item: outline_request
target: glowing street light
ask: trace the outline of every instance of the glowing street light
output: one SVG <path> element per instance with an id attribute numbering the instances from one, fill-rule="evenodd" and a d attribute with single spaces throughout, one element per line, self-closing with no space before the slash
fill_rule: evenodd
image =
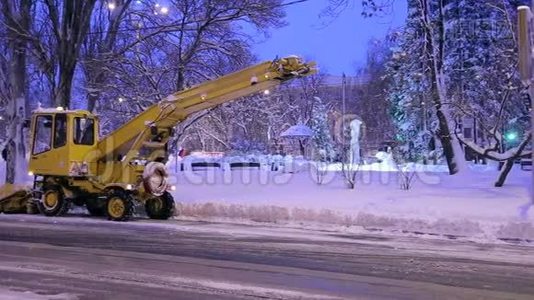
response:
<path id="1" fill-rule="evenodd" d="M 107 9 L 114 10 L 116 7 L 115 3 L 111 2 L 109 2 L 107 6 L 109 8 Z"/>
<path id="2" fill-rule="evenodd" d="M 124 98 L 120 97 L 118 99 L 119 104 L 120 103 L 124 102 Z"/>
<path id="3" fill-rule="evenodd" d="M 514 131 L 510 132 L 509 132 L 505 134 L 505 138 L 506 140 L 511 142 L 517 140 L 518 136 L 517 132 L 512 132 Z"/>
<path id="4" fill-rule="evenodd" d="M 169 10 L 168 7 L 161 7 L 160 12 L 160 13 L 165 15 L 168 14 Z"/>

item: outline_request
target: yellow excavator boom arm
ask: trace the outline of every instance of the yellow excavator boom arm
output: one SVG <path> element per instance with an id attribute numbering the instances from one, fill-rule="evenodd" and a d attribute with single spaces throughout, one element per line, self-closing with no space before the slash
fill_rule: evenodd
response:
<path id="1" fill-rule="evenodd" d="M 238 98 L 273 88 L 283 82 L 298 77 L 312 74 L 317 71 L 314 63 L 307 63 L 298 57 L 292 56 L 271 61 L 267 61 L 198 85 L 193 87 L 170 95 L 158 103 L 151 106 L 146 110 L 104 138 L 98 143 L 99 157 L 107 159 L 121 153 L 123 162 L 128 162 L 137 155 L 137 151 L 141 148 L 143 144 L 150 140 L 151 128 L 171 128 L 192 114 Z"/>

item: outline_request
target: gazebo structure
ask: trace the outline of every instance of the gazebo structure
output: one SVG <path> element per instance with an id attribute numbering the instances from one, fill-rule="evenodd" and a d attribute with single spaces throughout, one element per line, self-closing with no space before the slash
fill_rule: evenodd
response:
<path id="1" fill-rule="evenodd" d="M 298 124 L 293 126 L 291 126 L 279 135 L 283 138 L 297 140 L 299 147 L 300 153 L 304 158 L 306 155 L 305 147 L 308 143 L 310 139 L 314 134 L 310 127 L 303 124 Z"/>

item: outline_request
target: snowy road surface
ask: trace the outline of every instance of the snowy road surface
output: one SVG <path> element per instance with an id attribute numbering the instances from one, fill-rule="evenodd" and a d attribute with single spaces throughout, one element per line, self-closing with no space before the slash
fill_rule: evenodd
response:
<path id="1" fill-rule="evenodd" d="M 98 219 L 76 216 L 57 218 L 22 215 L 0 215 L 0 299 L 274 299 L 534 299 L 534 248 L 530 246 L 485 244 L 464 241 L 426 237 L 395 236 L 378 234 L 344 234 L 336 232 L 271 227 L 192 222 L 135 220 L 127 223 L 114 223 Z"/>

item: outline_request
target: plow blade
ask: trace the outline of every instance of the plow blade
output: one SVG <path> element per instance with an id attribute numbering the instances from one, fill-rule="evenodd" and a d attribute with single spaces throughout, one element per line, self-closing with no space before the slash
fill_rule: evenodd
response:
<path id="1" fill-rule="evenodd" d="M 20 185 L 8 184 L 0 186 L 0 213 L 27 213 L 27 205 L 32 196 L 31 190 L 28 186 Z"/>

